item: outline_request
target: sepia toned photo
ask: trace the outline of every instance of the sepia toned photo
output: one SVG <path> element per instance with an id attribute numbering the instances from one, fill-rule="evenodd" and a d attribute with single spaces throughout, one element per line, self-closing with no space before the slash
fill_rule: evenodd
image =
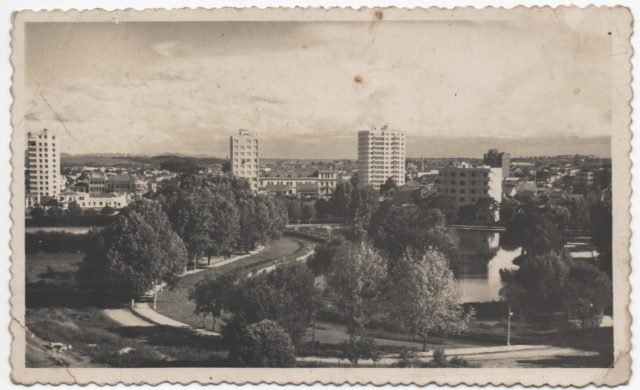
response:
<path id="1" fill-rule="evenodd" d="M 605 385 L 623 384 L 630 376 L 629 256 L 631 15 L 626 7 L 517 8 L 509 9 L 249 9 L 114 11 L 23 11 L 15 14 L 12 36 L 13 93 L 12 122 L 12 371 L 17 383 L 259 383 L 297 383 Z"/>

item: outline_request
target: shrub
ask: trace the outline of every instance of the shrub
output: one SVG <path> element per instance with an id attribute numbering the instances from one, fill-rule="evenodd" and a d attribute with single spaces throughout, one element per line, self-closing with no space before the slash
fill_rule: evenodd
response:
<path id="1" fill-rule="evenodd" d="M 349 340 L 344 342 L 341 344 L 342 350 L 342 358 L 348 360 L 356 366 L 358 365 L 359 360 L 363 359 L 367 360 L 371 360 L 375 363 L 381 358 L 375 346 L 375 342 L 372 338 L 362 334 L 359 335 L 350 335 Z"/>
<path id="2" fill-rule="evenodd" d="M 422 362 L 417 357 L 414 351 L 404 350 L 399 354 L 399 359 L 396 365 L 401 368 L 418 368 L 423 366 Z"/>
<path id="3" fill-rule="evenodd" d="M 101 214 L 104 215 L 109 215 L 114 214 L 116 210 L 112 207 L 108 206 L 103 206 L 105 207 L 101 210 Z"/>
<path id="4" fill-rule="evenodd" d="M 41 217 L 45 215 L 45 210 L 41 207 L 34 207 L 31 211 L 30 213 L 32 217 L 36 218 Z"/>
<path id="5" fill-rule="evenodd" d="M 425 366 L 435 368 L 455 368 L 472 367 L 465 359 L 458 357 L 448 359 L 444 350 L 438 347 L 433 354 L 433 359 Z"/>
<path id="6" fill-rule="evenodd" d="M 236 342 L 232 347 L 229 354 L 229 359 L 232 364 L 240 366 L 251 367 L 293 367 L 295 364 L 294 348 L 290 338 L 283 328 L 273 321 L 269 320 L 263 320 L 243 328 Z"/>

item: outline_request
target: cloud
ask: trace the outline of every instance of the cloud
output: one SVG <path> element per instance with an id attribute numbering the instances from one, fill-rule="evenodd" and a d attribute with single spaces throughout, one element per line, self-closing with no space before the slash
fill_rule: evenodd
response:
<path id="1" fill-rule="evenodd" d="M 41 84 L 56 111 L 87 146 L 97 151 L 150 152 L 175 151 L 226 155 L 228 136 L 241 127 L 258 131 L 265 141 L 265 151 L 281 156 L 310 155 L 355 157 L 355 131 L 384 123 L 406 132 L 409 139 L 422 140 L 443 135 L 468 138 L 472 133 L 498 138 L 540 137 L 572 134 L 609 135 L 612 103 L 603 92 L 610 83 L 606 43 L 554 25 L 544 34 L 507 24 L 465 23 L 451 27 L 444 23 L 378 23 L 373 38 L 366 23 L 235 23 L 218 24 L 182 24 L 161 28 L 157 25 L 128 27 L 128 40 L 108 41 L 114 32 L 103 31 L 99 42 L 111 42 L 98 50 L 91 47 L 73 54 L 78 63 L 96 65 L 80 67 L 63 61 L 51 73 L 41 69 L 41 74 L 52 75 Z M 34 90 L 30 93 L 26 119 L 31 127 L 55 124 L 55 118 Z M 426 142 L 414 143 L 427 152 L 437 153 L 457 150 L 454 145 L 433 151 Z M 82 148 L 69 140 L 62 151 L 78 151 Z M 558 40 L 563 52 L 549 51 L 551 40 Z M 104 52 L 127 53 L 119 56 L 105 56 Z M 30 56 L 45 63 L 51 58 Z M 64 66 L 74 68 L 67 73 Z"/>

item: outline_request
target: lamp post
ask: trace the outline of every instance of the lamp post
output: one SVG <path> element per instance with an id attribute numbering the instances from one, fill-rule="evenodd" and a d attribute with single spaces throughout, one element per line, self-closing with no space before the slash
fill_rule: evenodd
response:
<path id="1" fill-rule="evenodd" d="M 513 316 L 513 312 L 511 310 L 511 305 L 509 305 L 508 308 L 508 318 L 507 337 L 507 346 L 509 346 L 511 345 L 510 341 L 511 333 L 511 317 Z"/>

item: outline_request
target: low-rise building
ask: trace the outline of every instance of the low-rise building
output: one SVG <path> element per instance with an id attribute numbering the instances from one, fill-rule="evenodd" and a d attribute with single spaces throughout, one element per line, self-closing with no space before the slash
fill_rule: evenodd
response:
<path id="1" fill-rule="evenodd" d="M 86 183 L 88 184 L 90 193 L 98 193 L 105 192 L 106 188 L 105 186 L 107 178 L 105 174 L 99 171 L 90 171 L 86 176 Z"/>
<path id="2" fill-rule="evenodd" d="M 260 191 L 276 195 L 284 195 L 307 199 L 327 198 L 333 195 L 338 181 L 338 173 L 332 170 L 318 171 L 309 176 L 301 176 L 295 177 L 291 176 L 283 177 L 259 177 Z"/>
<path id="3" fill-rule="evenodd" d="M 57 196 L 58 205 L 63 209 L 67 209 L 70 203 L 76 202 L 81 209 L 101 209 L 107 206 L 117 209 L 127 206 L 130 199 L 125 193 L 95 193 L 73 192 L 64 192 Z"/>
<path id="4" fill-rule="evenodd" d="M 338 174 L 336 171 L 330 170 L 322 170 L 317 173 L 318 178 L 319 194 L 320 197 L 330 197 L 334 193 L 337 184 Z"/>

